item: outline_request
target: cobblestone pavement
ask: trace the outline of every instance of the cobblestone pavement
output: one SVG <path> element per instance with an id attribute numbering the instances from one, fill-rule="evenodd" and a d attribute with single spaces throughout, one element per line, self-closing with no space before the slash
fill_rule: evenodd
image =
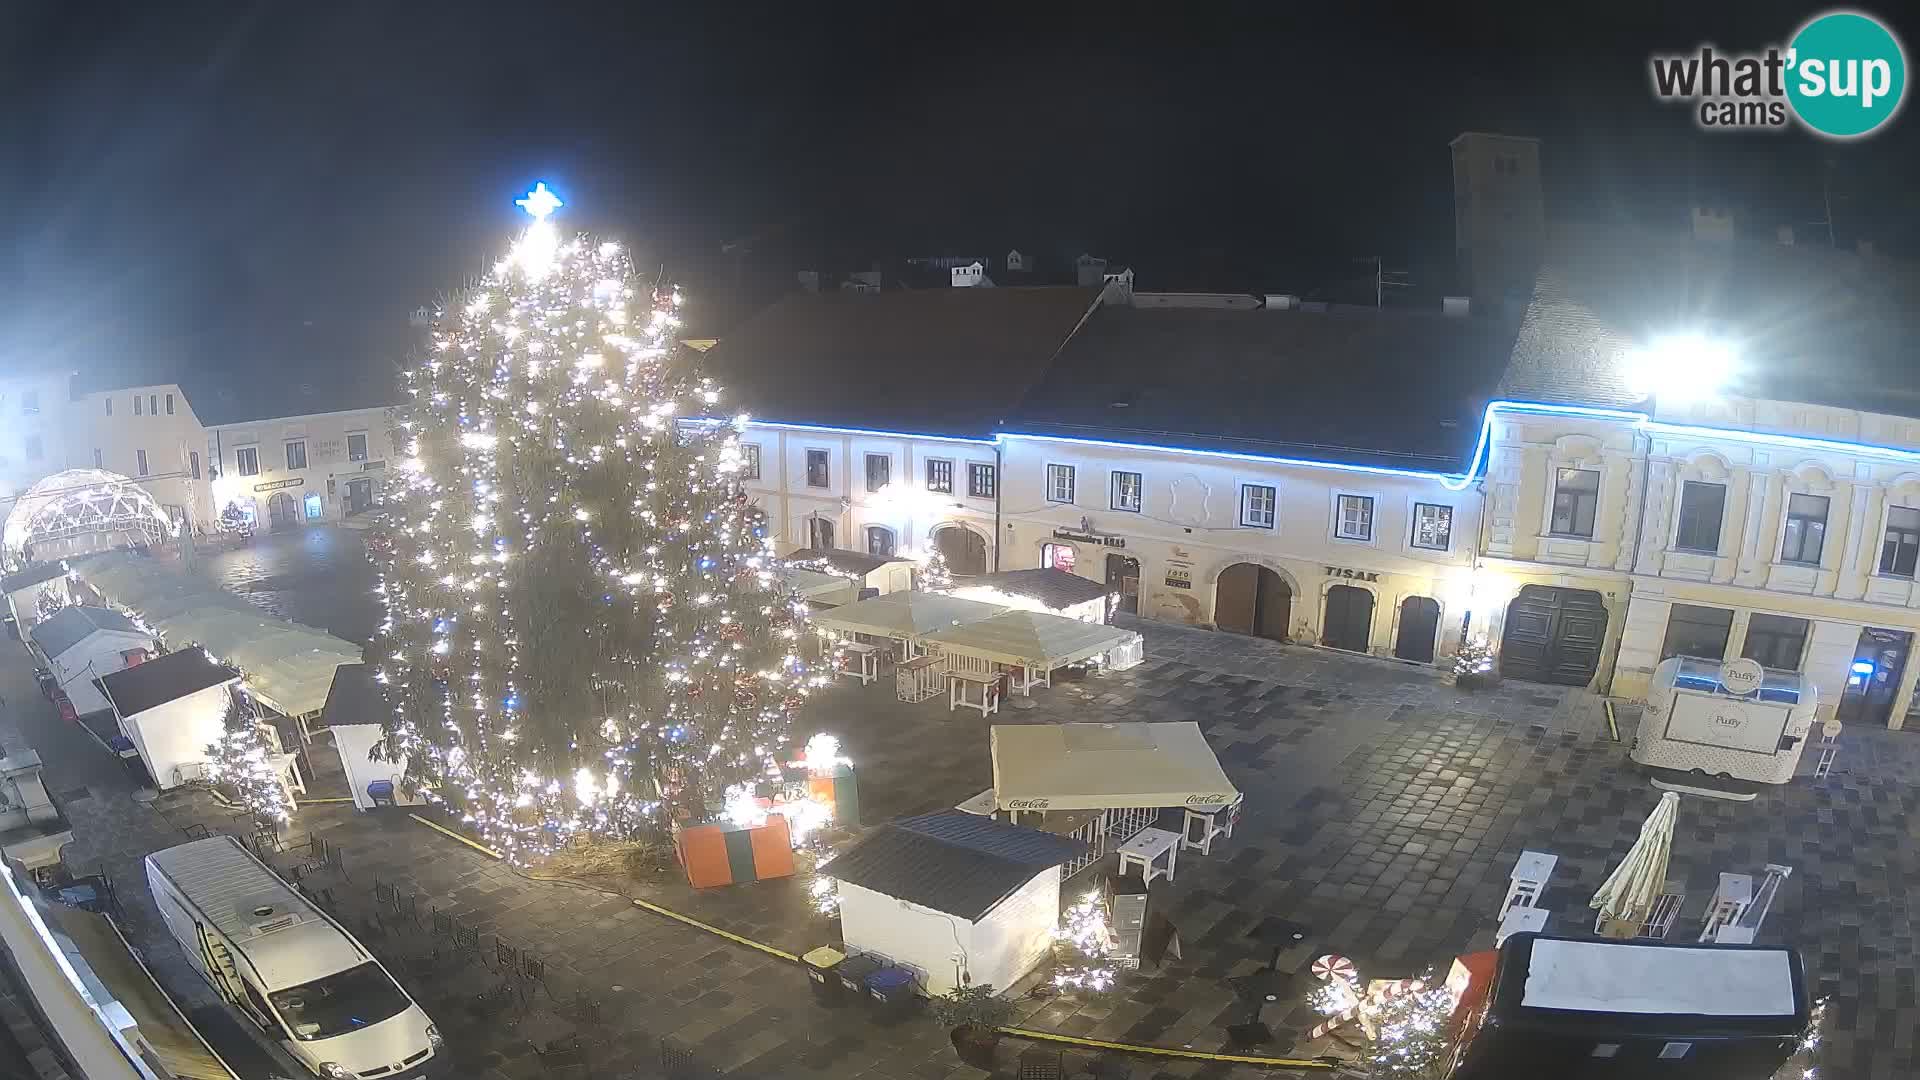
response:
<path id="1" fill-rule="evenodd" d="M 1011 705 L 993 721 L 1196 720 L 1249 800 L 1241 828 L 1206 858 L 1190 852 L 1155 902 L 1181 931 L 1185 957 L 1098 1000 L 1021 998 L 1024 1024 L 1090 1037 L 1214 1051 L 1228 1047 L 1226 1027 L 1248 1018 L 1242 980 L 1274 958 L 1295 980 L 1263 1014 L 1276 1039 L 1250 1051 L 1285 1056 L 1312 1018 L 1299 1004 L 1311 956 L 1330 951 L 1351 956 L 1367 976 L 1411 975 L 1488 944 L 1510 866 L 1523 847 L 1555 852 L 1561 861 L 1542 898 L 1553 931 L 1579 933 L 1592 926 L 1586 902 L 1657 799 L 1608 735 L 1599 700 L 1582 692 L 1511 682 L 1492 692 L 1462 695 L 1422 668 L 1146 623 L 1149 661 L 1137 669 L 1067 682 Z M 596 1051 L 604 1061 L 650 1076 L 659 1036 L 670 1036 L 715 1067 L 750 1076 L 931 1077 L 984 1075 L 960 1064 L 930 1021 L 877 1026 L 862 1012 L 816 1007 L 792 965 L 642 911 L 619 895 L 532 881 L 400 816 L 358 815 L 339 805 L 305 808 L 295 831 L 318 830 L 344 845 L 353 879 L 331 884 L 349 920 L 366 919 L 375 875 L 469 919 L 483 932 L 548 958 L 559 998 L 585 989 L 606 1001 L 610 1036 Z M 1913 785 L 1920 768 L 1920 740 L 1883 730 L 1848 730 L 1834 776 L 1769 790 L 1751 805 L 1683 798 L 1671 873 L 1689 886 L 1675 938 L 1696 934 L 1715 875 L 1780 862 L 1794 867 L 1760 939 L 1799 947 L 1816 990 L 1833 998 L 1826 1077 L 1913 1076 L 1915 1008 Z M 989 786 L 986 726 L 977 714 L 898 704 L 885 684 L 835 688 L 812 707 L 806 726 L 840 733 L 858 767 L 866 822 L 953 804 Z M 697 892 L 666 876 L 625 886 L 636 895 L 794 952 L 833 939 L 833 926 L 808 913 L 801 883 L 789 880 Z M 559 1025 L 544 1002 L 518 1030 L 464 1016 L 468 1000 L 490 977 L 471 966 L 414 982 L 429 1010 L 462 1033 L 455 1041 L 475 1076 L 539 1076 L 527 1039 Z M 79 867 L 101 856 L 121 867 L 179 835 L 153 811 L 128 804 L 94 820 L 75 812 Z M 1220 1063 L 1116 1058 L 1114 1076 L 1251 1076 Z M 47 754 L 56 792 L 82 772 L 71 754 Z M 422 947 L 399 934 L 375 946 L 399 957 Z M 170 798 L 160 808 L 178 820 L 202 808 Z M 1009 1067 L 1020 1046 L 1002 1046 Z"/>

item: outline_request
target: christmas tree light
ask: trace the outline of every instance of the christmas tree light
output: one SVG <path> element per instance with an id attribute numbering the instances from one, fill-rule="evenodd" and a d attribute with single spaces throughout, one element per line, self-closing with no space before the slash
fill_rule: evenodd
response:
<path id="1" fill-rule="evenodd" d="M 1102 894 L 1097 890 L 1088 894 L 1064 913 L 1061 924 L 1055 931 L 1056 965 L 1053 981 L 1056 988 L 1102 992 L 1113 988 L 1116 973 L 1108 958 L 1113 949 L 1114 939 L 1108 924 Z"/>
<path id="2" fill-rule="evenodd" d="M 229 691 L 221 738 L 206 747 L 208 778 L 214 783 L 231 789 L 236 801 L 252 813 L 258 823 L 279 825 L 289 821 L 290 809 L 279 773 L 271 759 L 272 748 L 260 727 L 251 700 L 240 686 L 235 685 Z M 208 663 L 218 663 L 209 655 Z"/>
<path id="3" fill-rule="evenodd" d="M 563 239 L 549 217 L 564 204 L 541 184 L 519 202 L 535 219 L 493 270 L 433 314 L 429 353 L 410 373 L 404 466 L 381 512 L 384 542 L 375 549 L 386 616 L 375 644 L 376 677 L 391 707 L 381 751 L 404 764 L 410 785 L 453 806 L 481 835 L 516 861 L 537 857 L 578 834 L 628 837 L 648 828 L 721 817 L 725 791 L 762 775 L 790 739 L 792 716 L 823 677 L 809 672 L 799 656 L 801 603 L 779 587 L 769 544 L 755 533 L 741 474 L 738 424 L 682 424 L 716 409 L 721 389 L 674 349 L 679 294 L 637 283 L 625 249 L 583 237 Z"/>
<path id="4" fill-rule="evenodd" d="M 913 587 L 921 591 L 934 592 L 949 592 L 955 585 L 944 553 L 936 545 L 930 544 L 925 549 L 909 551 L 905 555 L 915 563 Z"/>

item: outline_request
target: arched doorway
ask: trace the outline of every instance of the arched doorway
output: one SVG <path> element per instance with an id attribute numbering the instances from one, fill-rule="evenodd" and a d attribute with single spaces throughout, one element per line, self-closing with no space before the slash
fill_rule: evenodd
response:
<path id="1" fill-rule="evenodd" d="M 1400 659 L 1429 664 L 1434 660 L 1436 637 L 1440 612 L 1437 602 L 1429 597 L 1413 596 L 1405 598 L 1400 607 L 1399 627 L 1396 639 L 1395 656 Z"/>
<path id="2" fill-rule="evenodd" d="M 1335 585 L 1327 591 L 1325 616 L 1322 626 L 1322 644 L 1329 647 L 1358 652 L 1369 652 L 1374 599 L 1372 593 L 1365 589 L 1353 586 Z"/>
<path id="3" fill-rule="evenodd" d="M 1270 568 L 1250 563 L 1237 563 L 1221 572 L 1216 584 L 1215 625 L 1222 630 L 1277 640 L 1286 640 L 1289 632 L 1292 592 L 1285 578 Z"/>
<path id="4" fill-rule="evenodd" d="M 1502 674 L 1515 679 L 1584 687 L 1595 677 L 1609 618 L 1599 592 L 1527 584 L 1508 606 L 1499 660 Z"/>
<path id="5" fill-rule="evenodd" d="M 274 493 L 269 499 L 268 504 L 271 528 L 277 529 L 294 525 L 298 523 L 298 514 L 294 500 L 286 491 Z"/>
<path id="6" fill-rule="evenodd" d="M 933 535 L 934 543 L 946 560 L 950 574 L 961 576 L 977 576 L 987 572 L 986 543 L 982 537 L 970 530 L 960 526 L 945 526 L 936 530 Z"/>

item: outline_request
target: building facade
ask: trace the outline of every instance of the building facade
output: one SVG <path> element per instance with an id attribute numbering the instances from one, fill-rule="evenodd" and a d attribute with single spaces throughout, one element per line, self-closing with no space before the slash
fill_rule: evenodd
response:
<path id="1" fill-rule="evenodd" d="M 0 519 L 11 509 L 13 500 L 42 478 L 65 467 L 70 374 L 16 373 L 0 376 Z"/>
<path id="2" fill-rule="evenodd" d="M 207 452 L 219 471 L 211 489 L 219 513 L 230 509 L 263 530 L 280 530 L 315 523 L 337 523 L 358 518 L 376 506 L 393 452 L 393 432 L 399 422 L 394 408 L 369 408 L 221 424 L 206 429 Z"/>
<path id="3" fill-rule="evenodd" d="M 205 460 L 206 431 L 178 384 L 154 384 L 87 393 L 74 397 L 68 407 L 70 420 L 66 427 L 66 457 L 70 467 L 100 468 L 136 479 L 174 519 L 202 532 L 214 527 L 216 512 Z"/>

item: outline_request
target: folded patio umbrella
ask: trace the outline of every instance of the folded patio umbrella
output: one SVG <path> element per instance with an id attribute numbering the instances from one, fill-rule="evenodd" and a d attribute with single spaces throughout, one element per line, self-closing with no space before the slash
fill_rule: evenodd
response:
<path id="1" fill-rule="evenodd" d="M 1633 937 L 1664 890 L 1679 799 L 1677 794 L 1666 791 L 1643 825 L 1638 838 L 1592 899 L 1589 906 L 1600 912 L 1601 934 L 1612 937 Z"/>

